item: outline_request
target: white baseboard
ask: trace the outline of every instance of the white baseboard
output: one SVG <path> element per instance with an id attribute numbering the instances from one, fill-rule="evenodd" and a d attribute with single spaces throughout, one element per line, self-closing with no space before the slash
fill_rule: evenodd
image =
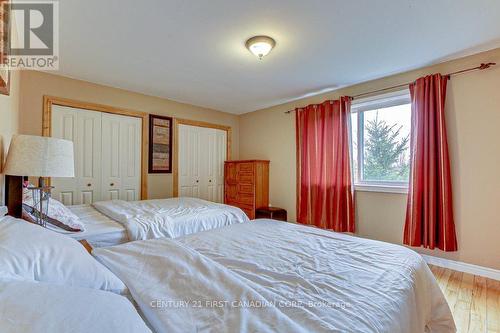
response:
<path id="1" fill-rule="evenodd" d="M 422 254 L 421 255 L 427 263 L 433 265 L 458 271 L 480 276 L 500 281 L 500 270 L 492 269 L 494 268 L 485 267 L 467 263 L 446 259 L 428 255 Z"/>

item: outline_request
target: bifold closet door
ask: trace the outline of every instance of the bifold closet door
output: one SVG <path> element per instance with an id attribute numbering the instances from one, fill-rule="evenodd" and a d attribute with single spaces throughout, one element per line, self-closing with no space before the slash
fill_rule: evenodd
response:
<path id="1" fill-rule="evenodd" d="M 180 124 L 178 128 L 179 132 L 179 143 L 178 147 L 179 151 L 179 196 L 195 197 L 215 202 L 223 202 L 224 184 L 224 161 L 226 160 L 227 140 L 227 136 L 226 131 L 209 128 L 185 125 Z"/>
<path id="2" fill-rule="evenodd" d="M 101 199 L 101 113 L 92 111 L 63 106 L 53 105 L 52 110 L 51 126 L 52 130 L 52 137 L 73 141 L 74 145 L 75 171 L 75 178 L 52 178 L 51 183 L 54 187 L 52 193 L 53 197 L 66 205 L 90 204 Z"/>
<path id="3" fill-rule="evenodd" d="M 130 201 L 135 200 L 140 200 L 141 178 L 141 138 L 142 120 L 139 118 L 103 113 L 102 116 L 102 185 L 101 189 L 102 196 L 102 200 L 111 200 L 118 199 Z"/>
<path id="4" fill-rule="evenodd" d="M 205 170 L 203 186 L 207 188 L 203 191 L 206 195 L 205 199 L 214 202 L 222 203 L 224 198 L 224 161 L 226 160 L 227 146 L 227 132 L 222 130 L 206 128 L 204 130 L 205 136 L 204 134 L 206 148 L 202 150 L 201 154 L 206 154 L 203 158 L 206 166 Z"/>
<path id="5" fill-rule="evenodd" d="M 178 147 L 179 151 L 179 167 L 178 174 L 179 180 L 178 184 L 179 188 L 178 192 L 180 197 L 192 197 L 201 198 L 200 187 L 201 173 L 200 148 L 203 143 L 201 141 L 202 139 L 200 129 L 199 127 L 184 125 L 180 124 L 178 127 L 179 133 L 178 135 L 179 141 Z"/>

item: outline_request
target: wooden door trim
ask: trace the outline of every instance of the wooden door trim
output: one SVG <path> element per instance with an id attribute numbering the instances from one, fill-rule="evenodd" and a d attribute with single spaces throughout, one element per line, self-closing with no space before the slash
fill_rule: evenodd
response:
<path id="1" fill-rule="evenodd" d="M 178 125 L 185 125 L 208 128 L 216 129 L 226 131 L 226 160 L 231 160 L 232 133 L 232 128 L 228 126 L 216 124 L 200 121 L 184 119 L 174 118 L 174 124 L 173 153 L 172 171 L 173 177 L 173 197 L 178 197 L 178 188 L 179 184 L 178 173 L 178 146 L 179 140 L 178 135 L 179 129 Z"/>
<path id="2" fill-rule="evenodd" d="M 148 113 L 125 109 L 99 104 L 52 96 L 44 95 L 43 100 L 42 129 L 42 136 L 50 137 L 52 133 L 52 105 L 58 105 L 107 113 L 132 117 L 141 118 L 142 120 L 142 131 L 141 154 L 141 200 L 147 199 L 148 195 L 147 185 L 148 175 L 148 140 L 149 142 L 148 132 L 149 124 Z"/>

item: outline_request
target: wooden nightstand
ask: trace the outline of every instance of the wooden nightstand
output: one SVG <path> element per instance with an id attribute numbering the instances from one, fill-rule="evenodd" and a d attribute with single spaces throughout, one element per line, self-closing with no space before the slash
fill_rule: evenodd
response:
<path id="1" fill-rule="evenodd" d="M 287 221 L 287 211 L 284 209 L 276 207 L 262 207 L 257 209 L 256 210 L 256 218 L 265 218 L 284 221 Z"/>

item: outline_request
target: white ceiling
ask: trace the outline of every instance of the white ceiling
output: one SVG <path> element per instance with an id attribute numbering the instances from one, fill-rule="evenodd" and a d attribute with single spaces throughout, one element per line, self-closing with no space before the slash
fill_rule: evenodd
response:
<path id="1" fill-rule="evenodd" d="M 238 114 L 276 105 L 307 95 L 381 77 L 468 54 L 500 46 L 500 0 L 226 0 L 85 0 L 61 0 L 60 5 L 60 69 L 59 74 L 102 84 Z M 266 33 L 276 39 L 277 45 L 270 55 L 260 61 L 243 47 L 247 37 Z"/>

